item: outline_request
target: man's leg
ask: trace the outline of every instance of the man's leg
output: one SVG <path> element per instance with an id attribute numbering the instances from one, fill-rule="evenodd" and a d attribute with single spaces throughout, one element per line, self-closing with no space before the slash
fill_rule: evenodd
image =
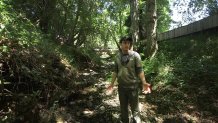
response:
<path id="1" fill-rule="evenodd" d="M 128 92 L 126 91 L 127 90 L 119 87 L 118 89 L 119 97 L 120 104 L 121 116 L 121 121 L 124 123 L 129 123 L 128 107 Z"/>
<path id="2" fill-rule="evenodd" d="M 141 121 L 139 109 L 139 104 L 138 91 L 136 88 L 135 90 L 131 90 L 133 91 L 129 94 L 129 98 L 131 110 L 133 115 L 133 119 L 134 123 L 141 123 Z"/>

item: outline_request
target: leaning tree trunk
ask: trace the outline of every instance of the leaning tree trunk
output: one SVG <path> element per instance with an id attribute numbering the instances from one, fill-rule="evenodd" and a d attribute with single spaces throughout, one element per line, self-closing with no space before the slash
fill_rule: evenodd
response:
<path id="1" fill-rule="evenodd" d="M 147 58 L 151 58 L 155 55 L 158 48 L 156 34 L 157 18 L 156 10 L 157 12 L 156 4 L 156 0 L 147 0 L 146 3 L 146 26 L 145 24 L 146 28 L 146 33 L 147 39 L 145 43 L 146 47 L 145 51 L 145 55 Z"/>
<path id="2" fill-rule="evenodd" d="M 138 43 L 139 33 L 139 22 L 138 7 L 138 0 L 130 0 L 130 7 L 131 19 L 131 23 L 130 32 L 132 36 L 133 42 L 133 43 L 137 44 Z"/>

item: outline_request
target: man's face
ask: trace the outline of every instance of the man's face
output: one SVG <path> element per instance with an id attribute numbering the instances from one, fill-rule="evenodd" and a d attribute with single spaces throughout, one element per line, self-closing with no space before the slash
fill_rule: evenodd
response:
<path id="1" fill-rule="evenodd" d="M 121 49 L 124 51 L 128 51 L 130 48 L 130 41 L 122 41 L 121 45 Z"/>

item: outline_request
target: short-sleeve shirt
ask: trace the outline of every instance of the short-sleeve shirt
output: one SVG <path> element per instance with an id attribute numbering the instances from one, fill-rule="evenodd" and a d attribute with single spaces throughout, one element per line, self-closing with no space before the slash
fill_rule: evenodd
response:
<path id="1" fill-rule="evenodd" d="M 138 76 L 139 72 L 143 71 L 142 70 L 142 67 L 141 58 L 139 54 L 137 52 L 133 51 L 129 51 L 128 58 L 129 56 L 129 59 L 127 63 L 125 64 L 124 65 L 121 61 L 121 57 L 122 59 L 123 54 L 119 53 L 116 55 L 115 60 L 115 68 L 114 72 L 117 74 L 117 78 L 119 86 L 126 87 L 128 87 L 138 85 L 139 81 L 140 83 Z"/>

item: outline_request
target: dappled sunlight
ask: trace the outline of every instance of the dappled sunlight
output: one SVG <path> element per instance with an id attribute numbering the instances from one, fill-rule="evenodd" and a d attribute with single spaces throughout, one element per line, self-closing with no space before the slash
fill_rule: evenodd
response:
<path id="1" fill-rule="evenodd" d="M 114 96 L 114 98 L 104 99 L 103 102 L 104 104 L 110 106 L 114 107 L 118 107 L 119 105 L 119 99 L 117 93 L 117 91 L 116 94 Z M 116 93 L 114 92 L 112 92 L 114 93 Z M 111 96 L 112 96 L 112 95 L 111 94 Z"/>
<path id="2" fill-rule="evenodd" d="M 80 74 L 86 76 L 90 76 L 98 74 L 100 74 L 95 71 L 91 69 L 84 69 L 86 70 L 83 70 L 87 72 L 83 72 Z"/>
<path id="3" fill-rule="evenodd" d="M 97 92 L 97 88 L 89 87 L 87 87 L 82 90 L 80 90 L 81 94 L 88 94 L 92 93 Z"/>
<path id="4" fill-rule="evenodd" d="M 61 58 L 61 63 L 65 65 L 66 66 L 71 66 L 69 61 L 65 58 Z"/>
<path id="5" fill-rule="evenodd" d="M 86 117 L 90 117 L 94 115 L 94 111 L 88 110 L 90 109 L 85 109 L 83 112 L 83 113 Z"/>
<path id="6" fill-rule="evenodd" d="M 114 58 L 119 50 L 115 43 L 121 35 L 129 35 L 133 26 L 130 26 L 133 20 L 130 18 L 131 8 L 127 2 L 117 0 L 108 2 L 104 1 L 81 0 L 49 1 L 49 4 L 42 4 L 48 2 L 45 0 L 0 0 L 0 62 L 0 123 L 116 123 L 120 122 L 120 105 L 118 91 L 118 83 L 116 80 L 113 89 L 108 89 L 112 79 L 111 73 L 114 69 Z M 148 31 L 141 20 L 146 19 L 141 14 L 145 15 L 146 5 L 146 1 L 139 1 L 139 30 L 138 41 L 134 42 L 134 46 L 144 61 L 142 63 L 147 82 L 151 84 L 152 92 L 145 95 L 139 92 L 139 108 L 143 122 L 144 123 L 213 123 L 218 122 L 217 112 L 218 114 L 218 63 L 218 47 L 217 26 L 206 30 L 196 31 L 197 27 L 192 27 L 195 33 L 187 35 L 184 29 L 185 35 L 178 35 L 172 39 L 158 41 L 158 50 L 156 54 L 152 59 L 146 58 L 146 52 L 152 44 L 149 43 L 149 35 L 143 35 Z M 163 23 L 156 27 L 159 34 L 164 30 L 167 30 L 167 26 L 170 22 L 170 10 L 168 10 L 168 2 L 162 2 L 158 1 L 157 7 L 159 14 L 157 14 L 158 22 Z M 168 36 L 172 36 L 178 32 L 183 30 L 176 29 Z M 134 71 L 138 70 L 138 64 L 132 64 Z M 210 22 L 217 25 L 217 20 Z M 128 113 L 132 115 L 129 107 Z"/>
<path id="7" fill-rule="evenodd" d="M 167 65 L 166 66 L 160 67 L 159 70 L 159 74 L 162 76 L 167 76 L 171 71 L 172 73 L 173 68 L 171 66 Z"/>
<path id="8" fill-rule="evenodd" d="M 191 115 L 187 113 L 183 113 L 182 116 L 186 118 L 190 121 L 195 122 L 193 123 L 198 123 L 199 122 L 199 118 L 195 115 L 197 114 Z"/>
<path id="9" fill-rule="evenodd" d="M 108 58 L 111 57 L 107 54 L 103 54 L 99 57 L 104 58 Z"/>

